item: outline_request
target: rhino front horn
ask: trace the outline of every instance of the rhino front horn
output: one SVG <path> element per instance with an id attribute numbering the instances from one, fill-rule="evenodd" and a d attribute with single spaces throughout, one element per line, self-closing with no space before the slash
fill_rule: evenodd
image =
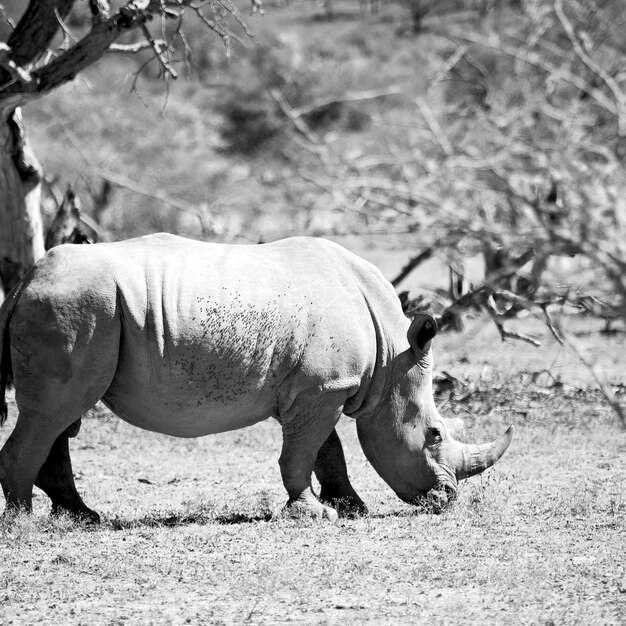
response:
<path id="1" fill-rule="evenodd" d="M 470 444 L 462 444 L 460 463 L 456 470 L 456 474 L 457 480 L 465 479 L 480 473 L 491 466 L 498 461 L 510 445 L 514 432 L 514 426 L 510 426 L 502 437 L 490 443 L 474 445 Z"/>

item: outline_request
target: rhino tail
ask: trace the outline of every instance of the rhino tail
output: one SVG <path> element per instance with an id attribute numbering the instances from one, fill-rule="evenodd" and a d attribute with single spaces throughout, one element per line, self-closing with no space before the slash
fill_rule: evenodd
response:
<path id="1" fill-rule="evenodd" d="M 9 335 L 9 325 L 14 309 L 24 285 L 24 281 L 20 281 L 9 293 L 0 308 L 0 428 L 7 419 L 8 411 L 5 395 L 6 389 L 12 380 L 12 372 Z"/>

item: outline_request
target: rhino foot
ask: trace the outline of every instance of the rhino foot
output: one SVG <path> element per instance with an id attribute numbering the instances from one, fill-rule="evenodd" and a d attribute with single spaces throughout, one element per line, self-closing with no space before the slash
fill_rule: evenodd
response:
<path id="1" fill-rule="evenodd" d="M 294 499 L 290 499 L 284 507 L 283 512 L 290 517 L 298 519 L 306 518 L 313 519 L 327 519 L 331 521 L 337 521 L 339 514 L 335 509 L 320 502 L 310 491 L 304 493 L 299 497 Z"/>
<path id="2" fill-rule="evenodd" d="M 319 497 L 321 501 L 330 505 L 337 511 L 340 517 L 352 518 L 367 515 L 368 511 L 367 507 L 361 499 L 355 492 L 353 495 L 342 495 L 342 496 L 325 493 L 323 489 Z"/>
<path id="3" fill-rule="evenodd" d="M 331 521 L 335 521 L 338 519 L 339 515 L 337 511 L 331 507 L 319 503 L 315 506 L 311 506 L 310 504 L 306 504 L 296 501 L 294 502 L 288 502 L 284 509 L 284 513 L 290 517 L 296 519 L 301 519 L 305 518 L 310 519 L 327 519 Z"/>
<path id="4" fill-rule="evenodd" d="M 51 511 L 51 515 L 59 515 L 66 514 L 68 515 L 77 521 L 89 525 L 99 524 L 101 520 L 98 513 L 86 507 L 78 509 L 74 508 L 70 508 L 59 504 L 53 504 Z"/>

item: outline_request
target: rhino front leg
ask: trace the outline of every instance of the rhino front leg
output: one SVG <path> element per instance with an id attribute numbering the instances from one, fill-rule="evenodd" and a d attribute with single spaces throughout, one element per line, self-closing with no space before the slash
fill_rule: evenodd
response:
<path id="1" fill-rule="evenodd" d="M 319 398 L 299 398 L 288 411 L 280 416 L 283 428 L 283 445 L 279 463 L 283 482 L 289 496 L 286 509 L 290 514 L 337 520 L 338 514 L 335 509 L 320 502 L 313 492 L 311 486 L 311 479 L 319 451 L 340 417 L 346 393 L 335 393 Z"/>
<path id="2" fill-rule="evenodd" d="M 335 429 L 331 433 L 321 447 L 318 452 L 314 470 L 321 487 L 320 500 L 331 505 L 338 510 L 339 515 L 349 517 L 357 515 L 363 515 L 367 513 L 367 508 L 350 483 L 341 441 Z"/>
<path id="3" fill-rule="evenodd" d="M 49 496 L 52 502 L 52 514 L 65 512 L 90 523 L 97 523 L 101 520 L 98 514 L 86 506 L 76 490 L 69 451 L 69 443 L 68 436 L 74 436 L 79 429 L 73 425 L 56 439 L 45 462 L 39 472 L 35 484 Z"/>

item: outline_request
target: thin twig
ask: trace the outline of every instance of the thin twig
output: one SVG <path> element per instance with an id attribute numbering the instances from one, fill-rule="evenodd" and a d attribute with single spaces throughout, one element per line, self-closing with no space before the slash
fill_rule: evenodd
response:
<path id="1" fill-rule="evenodd" d="M 569 334 L 560 329 L 559 333 L 562 338 L 565 345 L 572 349 L 581 362 L 586 366 L 592 375 L 605 399 L 620 420 L 624 428 L 626 428 L 626 413 L 621 405 L 614 392 L 607 381 L 605 373 L 598 361 L 591 358 L 584 348 Z"/>
<path id="2" fill-rule="evenodd" d="M 456 66 L 465 55 L 467 51 L 467 47 L 462 44 L 458 44 L 455 52 L 450 55 L 437 71 L 437 72 L 431 80 L 426 92 L 428 92 L 448 76 L 449 72 Z"/>
<path id="3" fill-rule="evenodd" d="M 129 44 L 112 44 L 107 51 L 111 53 L 123 53 L 134 54 L 147 49 L 153 49 L 153 44 L 147 41 L 142 41 Z M 160 48 L 166 47 L 167 43 L 163 40 L 158 39 L 154 40 L 154 44 Z"/>
<path id="4" fill-rule="evenodd" d="M 600 90 L 581 77 L 566 70 L 564 65 L 557 65 L 547 60 L 541 55 L 529 50 L 522 50 L 502 42 L 498 39 L 488 38 L 471 32 L 455 30 L 451 33 L 444 33 L 454 41 L 459 39 L 497 50 L 543 70 L 558 80 L 562 80 L 571 84 L 594 99 L 597 103 L 613 115 L 618 113 L 615 103 Z"/>
<path id="5" fill-rule="evenodd" d="M 249 38 L 254 38 L 254 33 L 251 31 L 237 7 L 233 4 L 227 0 L 218 0 L 219 4 L 227 10 L 235 19 Z"/>
<path id="6" fill-rule="evenodd" d="M 561 345 L 564 345 L 564 341 L 556 327 L 556 326 L 549 313 L 547 308 L 547 304 L 543 304 L 540 308 L 542 309 L 545 321 L 548 328 L 557 342 Z"/>
<path id="7" fill-rule="evenodd" d="M 604 68 L 597 63 L 583 48 L 576 34 L 573 26 L 565 13 L 562 0 L 554 0 L 554 6 L 555 12 L 569 39 L 576 54 L 583 63 L 596 75 L 601 79 L 612 93 L 616 101 L 616 112 L 618 124 L 618 134 L 622 136 L 626 135 L 626 96 L 617 83 Z"/>
<path id="8" fill-rule="evenodd" d="M 192 8 L 207 27 L 215 32 L 222 40 L 225 46 L 227 58 L 230 58 L 231 39 L 236 41 L 245 47 L 245 44 L 242 39 L 222 24 L 219 19 L 212 20 L 203 13 L 200 6 L 191 5 Z M 215 9 L 211 3 L 209 8 L 213 9 L 215 15 L 220 15 L 215 13 Z"/>
<path id="9" fill-rule="evenodd" d="M 454 151 L 450 142 L 443 131 L 434 114 L 424 99 L 418 97 L 415 101 L 424 119 L 430 128 L 431 132 L 438 142 L 445 155 L 449 157 L 453 155 Z"/>
<path id="10" fill-rule="evenodd" d="M 54 12 L 55 16 L 64 34 L 62 42 L 58 45 L 57 50 L 63 52 L 69 49 L 71 43 L 75 44 L 79 41 L 70 30 L 61 17 L 57 9 L 55 7 Z"/>
<path id="11" fill-rule="evenodd" d="M 100 164 L 95 163 L 83 152 L 81 143 L 71 130 L 67 129 L 63 124 L 59 124 L 67 139 L 72 146 L 77 150 L 81 157 L 89 168 L 93 172 L 104 180 L 139 195 L 155 200 L 173 208 L 178 211 L 193 215 L 198 219 L 204 233 L 214 234 L 216 231 L 215 225 L 209 220 L 207 224 L 207 217 L 205 213 L 201 208 L 190 205 L 180 201 L 157 189 L 145 187 L 126 177 L 105 167 Z"/>
<path id="12" fill-rule="evenodd" d="M 13 31 L 15 29 L 16 25 L 15 21 L 11 18 L 9 16 L 6 12 L 4 5 L 0 5 L 0 17 L 4 23 L 5 22 Z"/>
<path id="13" fill-rule="evenodd" d="M 167 46 L 163 48 L 157 44 L 157 40 L 153 38 L 146 24 L 142 24 L 142 30 L 146 39 L 153 51 L 155 56 L 159 63 L 163 72 L 165 78 L 171 77 L 173 79 L 177 79 L 177 74 L 171 65 L 168 58 L 164 55 L 164 50 L 167 50 Z"/>
<path id="14" fill-rule="evenodd" d="M 288 103 L 282 92 L 276 88 L 272 88 L 268 91 L 281 111 L 299 133 L 304 137 L 312 144 L 318 146 L 322 143 L 320 139 L 307 125 Z"/>
<path id="15" fill-rule="evenodd" d="M 516 340 L 531 344 L 535 347 L 541 347 L 541 342 L 533 337 L 520 332 L 512 331 L 505 329 L 502 323 L 496 319 L 497 318 L 490 314 L 491 317 L 501 337 L 502 341 L 506 341 L 508 339 Z"/>
<path id="16" fill-rule="evenodd" d="M 293 114 L 299 117 L 320 111 L 330 106 L 346 102 L 356 102 L 381 98 L 402 93 L 402 91 L 398 86 L 393 86 L 386 89 L 378 90 L 373 90 L 349 93 L 325 100 L 316 102 L 306 107 L 292 108 Z"/>
<path id="17" fill-rule="evenodd" d="M 163 192 L 147 187 L 145 187 L 118 173 L 103 167 L 94 166 L 94 171 L 103 179 L 115 184 L 116 186 L 124 188 L 136 194 L 144 196 L 170 206 L 179 211 L 190 213 L 198 216 L 199 210 L 189 205 L 174 198 Z"/>

